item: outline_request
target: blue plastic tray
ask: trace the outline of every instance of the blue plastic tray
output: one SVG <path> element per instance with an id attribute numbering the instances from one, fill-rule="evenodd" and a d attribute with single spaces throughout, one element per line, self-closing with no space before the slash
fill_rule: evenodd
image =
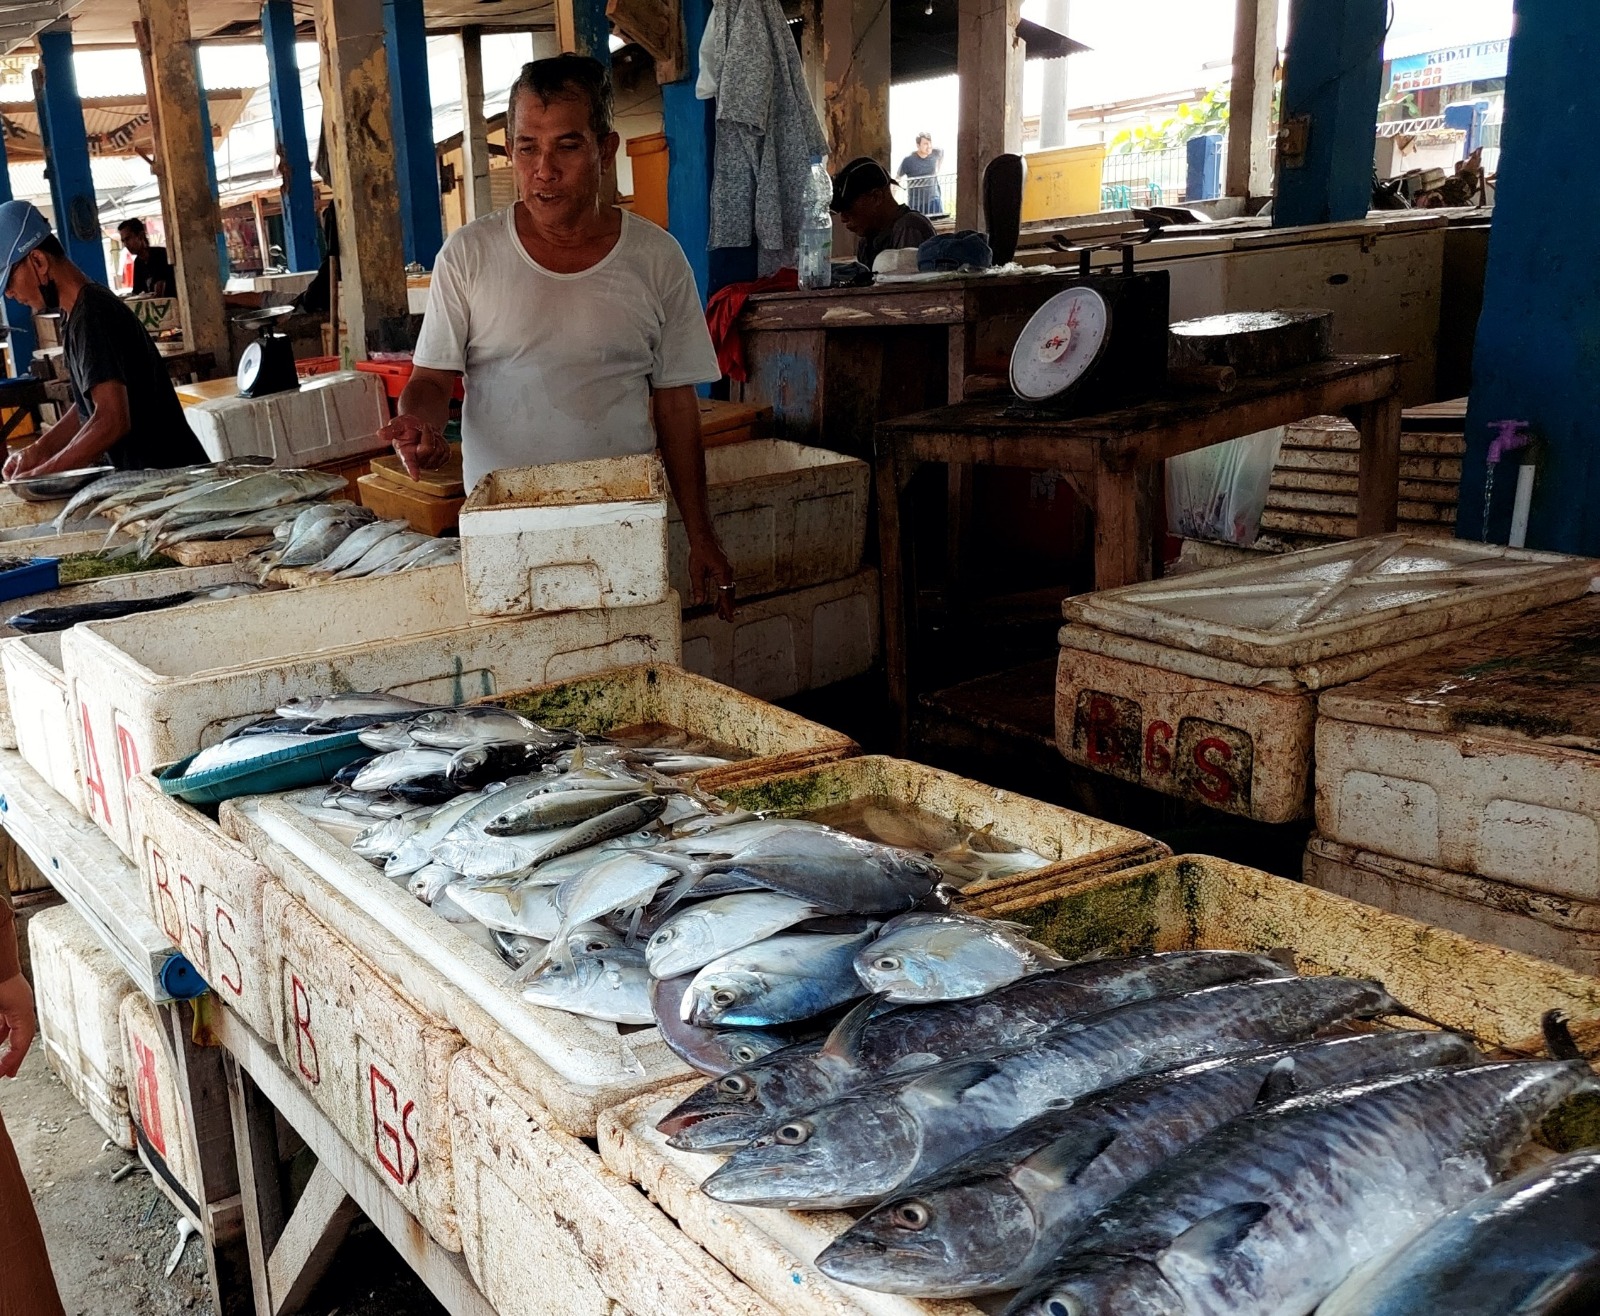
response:
<path id="1" fill-rule="evenodd" d="M 162 792 L 196 805 L 215 804 L 240 796 L 283 792 L 328 782 L 343 766 L 373 752 L 361 743 L 358 731 L 320 736 L 317 743 L 280 750 L 248 763 L 228 766 L 186 777 L 186 767 L 197 755 L 191 755 L 154 773 Z"/>
<path id="2" fill-rule="evenodd" d="M 55 558 L 34 558 L 25 566 L 8 571 L 0 572 L 0 601 L 6 601 L 59 588 L 59 560 Z M 4 546 L 0 545 L 0 555 Z"/>

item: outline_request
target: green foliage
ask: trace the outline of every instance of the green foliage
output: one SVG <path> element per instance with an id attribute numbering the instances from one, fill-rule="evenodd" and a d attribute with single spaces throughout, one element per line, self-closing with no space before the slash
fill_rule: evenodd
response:
<path id="1" fill-rule="evenodd" d="M 1228 90 L 1218 88 L 1207 92 L 1199 101 L 1180 104 L 1175 114 L 1159 125 L 1142 125 L 1118 133 L 1110 142 L 1111 151 L 1118 154 L 1165 151 L 1181 146 L 1195 136 L 1213 132 L 1225 127 L 1229 119 Z"/>

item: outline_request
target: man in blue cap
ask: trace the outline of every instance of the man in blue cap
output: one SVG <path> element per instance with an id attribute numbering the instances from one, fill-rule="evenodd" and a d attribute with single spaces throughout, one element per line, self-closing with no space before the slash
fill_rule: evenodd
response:
<path id="1" fill-rule="evenodd" d="M 35 312 L 60 310 L 63 314 L 63 348 L 75 406 L 33 443 L 6 460 L 3 472 L 6 481 L 92 466 L 107 460 L 118 469 L 168 468 L 206 462 L 205 452 L 187 422 L 163 359 L 135 314 L 109 289 L 93 281 L 70 260 L 42 214 L 29 202 L 14 200 L 0 204 L 0 289 Z"/>

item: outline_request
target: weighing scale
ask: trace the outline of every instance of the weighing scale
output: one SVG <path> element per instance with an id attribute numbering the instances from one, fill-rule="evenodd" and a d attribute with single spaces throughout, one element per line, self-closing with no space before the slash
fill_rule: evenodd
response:
<path id="1" fill-rule="evenodd" d="M 235 381 L 241 397 L 254 398 L 299 389 L 300 383 L 290 338 L 272 327 L 280 318 L 294 313 L 292 305 L 254 311 L 234 318 L 235 323 L 245 327 L 260 326 L 260 336 L 246 346 L 241 355 Z"/>

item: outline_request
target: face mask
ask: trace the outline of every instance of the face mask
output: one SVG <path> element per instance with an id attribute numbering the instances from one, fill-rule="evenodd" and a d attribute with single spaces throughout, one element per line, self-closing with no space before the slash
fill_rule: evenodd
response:
<path id="1" fill-rule="evenodd" d="M 56 282 L 53 278 L 47 281 L 40 280 L 39 285 L 42 298 L 48 311 L 58 310 L 60 306 L 60 298 Z"/>

